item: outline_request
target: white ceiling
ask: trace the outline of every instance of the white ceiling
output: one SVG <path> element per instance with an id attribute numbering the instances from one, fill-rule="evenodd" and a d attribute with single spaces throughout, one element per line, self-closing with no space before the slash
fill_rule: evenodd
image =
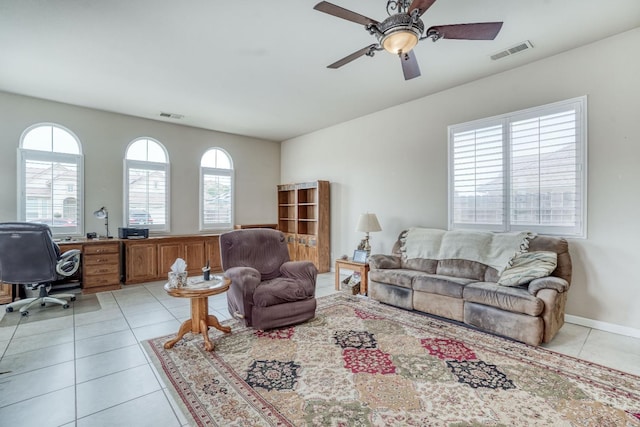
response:
<path id="1" fill-rule="evenodd" d="M 488 21 L 505 21 L 495 41 L 422 40 L 415 50 L 423 76 L 405 82 L 398 58 L 383 51 L 371 58 L 365 56 L 335 71 L 325 66 L 375 41 L 360 25 L 313 10 L 318 0 L 173 0 L 0 0 L 0 90 L 141 117 L 279 141 L 320 129 L 571 49 L 640 26 L 640 0 L 439 0 L 422 16 L 425 26 Z M 380 21 L 386 17 L 386 0 L 330 0 L 335 4 Z M 490 55 L 529 39 L 535 48 L 498 61 L 489 60 Z M 185 115 L 181 120 L 160 118 L 160 111 Z"/>

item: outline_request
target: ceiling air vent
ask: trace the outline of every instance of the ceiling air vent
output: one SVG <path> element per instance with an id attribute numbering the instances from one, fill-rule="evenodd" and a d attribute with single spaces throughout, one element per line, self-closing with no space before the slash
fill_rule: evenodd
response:
<path id="1" fill-rule="evenodd" d="M 160 113 L 160 117 L 167 118 L 176 119 L 180 119 L 184 118 L 184 115 L 171 113 L 161 112 Z"/>
<path id="2" fill-rule="evenodd" d="M 517 53 L 533 48 L 533 44 L 528 40 L 512 47 L 506 49 L 490 56 L 492 60 L 497 60 Z"/>

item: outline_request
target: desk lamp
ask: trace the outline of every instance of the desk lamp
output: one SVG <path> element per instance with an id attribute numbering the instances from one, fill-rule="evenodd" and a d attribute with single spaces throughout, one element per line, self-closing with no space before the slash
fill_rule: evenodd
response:
<path id="1" fill-rule="evenodd" d="M 104 218 L 105 220 L 106 234 L 106 238 L 110 238 L 109 232 L 108 219 L 108 213 L 107 209 L 103 206 L 98 210 L 93 213 L 95 217 L 100 219 Z"/>
<path id="2" fill-rule="evenodd" d="M 382 231 L 381 227 L 375 214 L 373 213 L 365 213 L 360 215 L 357 225 L 356 230 L 357 231 L 366 233 L 365 239 L 363 239 L 361 243 L 359 249 L 361 246 L 363 250 L 367 251 L 367 254 L 370 254 L 371 248 L 369 242 L 369 233 L 372 232 Z"/>

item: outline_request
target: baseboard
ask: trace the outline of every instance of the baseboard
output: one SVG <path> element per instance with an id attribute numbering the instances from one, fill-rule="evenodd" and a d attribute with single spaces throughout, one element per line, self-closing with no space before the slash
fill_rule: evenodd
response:
<path id="1" fill-rule="evenodd" d="M 565 321 L 567 322 L 608 332 L 635 338 L 640 338 L 640 329 L 633 328 L 615 324 L 609 323 L 572 315 L 565 314 Z"/>

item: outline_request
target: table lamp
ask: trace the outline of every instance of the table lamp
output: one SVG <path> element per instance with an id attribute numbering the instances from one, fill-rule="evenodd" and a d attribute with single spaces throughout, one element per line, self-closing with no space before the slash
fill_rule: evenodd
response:
<path id="1" fill-rule="evenodd" d="M 361 246 L 363 250 L 367 251 L 367 254 L 370 254 L 371 248 L 369 242 L 369 232 L 377 232 L 382 230 L 378 220 L 374 213 L 365 213 L 360 215 L 357 225 L 356 230 L 357 231 L 366 233 L 365 238 L 361 242 L 359 249 Z"/>
<path id="2" fill-rule="evenodd" d="M 103 206 L 98 210 L 93 213 L 95 217 L 100 219 L 104 218 L 105 220 L 106 234 L 106 238 L 110 238 L 109 232 L 108 219 L 108 213 L 107 209 Z"/>

